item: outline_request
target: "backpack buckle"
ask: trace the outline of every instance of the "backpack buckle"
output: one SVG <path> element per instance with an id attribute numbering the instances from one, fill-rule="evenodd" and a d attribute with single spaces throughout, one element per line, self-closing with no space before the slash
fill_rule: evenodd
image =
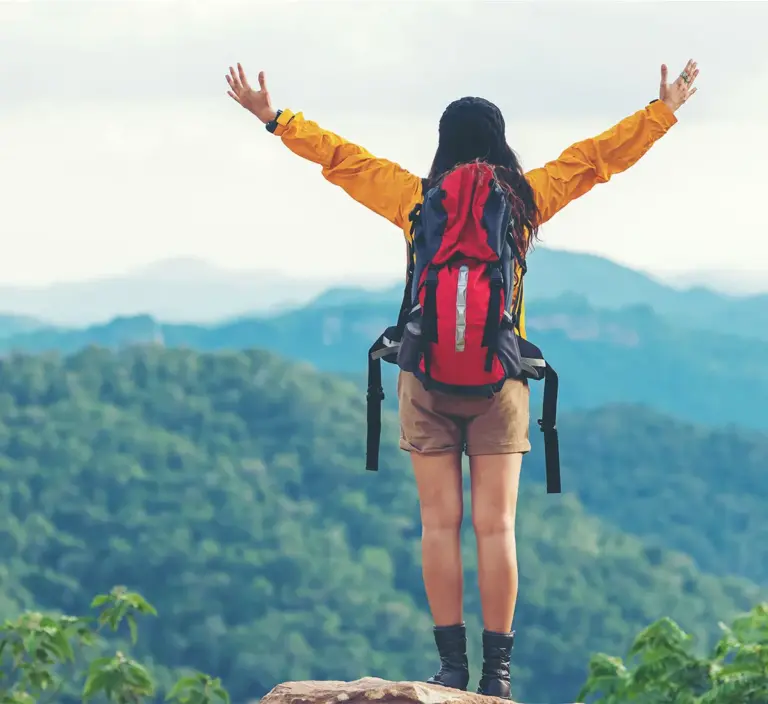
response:
<path id="1" fill-rule="evenodd" d="M 367 389 L 366 398 L 367 401 L 375 400 L 376 401 L 383 401 L 385 398 L 383 387 L 379 386 L 378 388 L 374 388 L 370 387 Z"/>

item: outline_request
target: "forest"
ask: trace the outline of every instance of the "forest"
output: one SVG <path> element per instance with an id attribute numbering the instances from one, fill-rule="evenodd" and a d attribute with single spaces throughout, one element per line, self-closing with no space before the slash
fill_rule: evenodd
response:
<path id="1" fill-rule="evenodd" d="M 164 678 L 190 667 L 221 679 L 235 702 L 257 699 L 282 680 L 353 679 L 367 674 L 392 679 L 424 679 L 436 663 L 420 573 L 418 505 L 406 458 L 396 447 L 396 416 L 385 415 L 381 470 L 376 474 L 364 471 L 364 401 L 355 384 L 262 351 L 199 352 L 148 345 L 113 351 L 91 347 L 67 356 L 12 354 L 0 362 L 0 621 L 30 609 L 76 614 L 88 612 L 93 595 L 123 584 L 147 598 L 162 617 L 143 622 L 136 656 Z M 587 679 L 590 659 L 595 653 L 623 654 L 643 628 L 665 616 L 675 620 L 705 649 L 719 636 L 717 624 L 757 605 L 765 592 L 765 529 L 759 499 L 764 494 L 766 437 L 731 429 L 715 431 L 675 421 L 638 407 L 617 407 L 562 416 L 565 495 L 548 497 L 543 489 L 540 452 L 535 448 L 525 473 L 519 511 L 520 602 L 516 623 L 515 692 L 523 700 L 572 701 Z M 467 621 L 470 632 L 481 630 L 471 535 L 466 534 Z"/>

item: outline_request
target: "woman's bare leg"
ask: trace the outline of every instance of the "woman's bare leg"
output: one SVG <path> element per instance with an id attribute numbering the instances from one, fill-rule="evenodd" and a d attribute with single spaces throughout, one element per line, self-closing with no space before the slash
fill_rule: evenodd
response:
<path id="1" fill-rule="evenodd" d="M 422 562 L 423 578 L 428 601 L 435 626 L 449 626 L 461 623 L 463 618 L 463 582 L 460 541 L 460 530 L 463 514 L 463 499 L 461 465 L 461 455 L 457 453 L 434 455 L 422 455 L 412 452 L 411 457 L 418 489 L 422 524 Z"/>
<path id="2" fill-rule="evenodd" d="M 477 455 L 470 458 L 472 510 L 473 525 L 476 536 L 478 556 L 478 574 L 484 626 L 487 631 L 508 634 L 511 630 L 518 590 L 518 576 L 515 533 L 516 508 L 522 459 L 522 453 L 515 454 Z"/>

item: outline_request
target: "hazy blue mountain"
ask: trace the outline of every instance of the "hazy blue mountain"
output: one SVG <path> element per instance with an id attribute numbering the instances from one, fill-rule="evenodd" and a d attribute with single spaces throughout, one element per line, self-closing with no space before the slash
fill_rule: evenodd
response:
<path id="1" fill-rule="evenodd" d="M 16 315 L 4 315 L 0 314 L 0 338 L 6 338 L 18 334 L 41 328 L 45 326 L 44 322 L 32 317 Z"/>
<path id="2" fill-rule="evenodd" d="M 768 428 L 768 342 L 674 326 L 647 306 L 630 306 L 616 310 L 596 309 L 583 297 L 564 295 L 560 299 L 536 302 L 529 307 L 528 336 L 542 347 L 561 376 L 561 396 L 563 408 L 588 408 L 610 403 L 631 403 L 648 405 L 681 418 L 710 423 L 733 423 L 752 428 Z M 366 369 L 366 350 L 382 330 L 393 322 L 395 307 L 389 302 L 362 301 L 327 305 L 319 301 L 304 308 L 263 318 L 243 318 L 211 326 L 164 324 L 149 316 L 115 319 L 106 324 L 80 329 L 41 329 L 0 340 L 0 351 L 6 354 L 14 350 L 36 352 L 54 350 L 69 352 L 91 345 L 118 348 L 134 343 L 151 343 L 202 350 L 264 348 L 291 359 L 307 361 L 319 369 L 349 375 L 361 383 Z M 396 368 L 384 365 L 390 379 Z M 540 385 L 533 385 L 535 395 L 540 392 Z"/>
<path id="3" fill-rule="evenodd" d="M 701 287 L 685 289 L 668 285 L 648 275 L 633 270 L 597 256 L 538 247 L 529 257 L 529 272 L 525 280 L 526 300 L 533 304 L 573 294 L 598 308 L 615 309 L 638 305 L 649 306 L 670 322 L 687 328 L 731 333 L 768 340 L 768 294 L 749 296 L 732 296 Z M 334 288 L 323 292 L 310 302 L 310 306 L 321 308 L 356 301 L 376 304 L 387 302 L 396 309 L 402 297 L 402 285 L 398 283 L 383 290 L 371 291 L 361 288 Z"/>
<path id="4" fill-rule="evenodd" d="M 343 287 L 331 280 L 294 280 L 279 273 L 267 271 L 230 271 L 196 260 L 167 260 L 123 276 L 83 282 L 58 284 L 41 288 L 0 287 L 0 310 L 16 315 L 40 318 L 54 325 L 81 326 L 102 323 L 117 317 L 128 317 L 146 314 L 168 322 L 212 323 L 237 317 L 272 314 L 303 306 L 324 307 L 356 302 L 398 305 L 401 297 L 400 272 L 395 272 L 389 285 L 357 275 L 352 269 Z M 566 294 L 578 294 L 598 308 L 619 308 L 629 305 L 648 305 L 674 323 L 693 329 L 719 330 L 723 328 L 740 335 L 768 339 L 768 294 L 736 297 L 701 288 L 682 289 L 597 256 L 538 247 L 530 256 L 530 271 L 525 283 L 528 301 L 548 300 Z"/>
<path id="5" fill-rule="evenodd" d="M 680 288 L 701 287 L 709 288 L 722 293 L 733 295 L 755 295 L 768 293 L 768 269 L 740 271 L 722 270 L 700 270 L 676 272 L 667 272 L 659 274 L 659 279 L 672 286 Z"/>
<path id="6" fill-rule="evenodd" d="M 768 294 L 745 297 L 730 296 L 699 287 L 682 290 L 665 285 L 649 277 L 596 256 L 539 248 L 530 257 L 530 275 L 526 280 L 526 291 L 532 300 L 554 297 L 566 293 L 580 293 L 594 306 L 608 308 L 618 308 L 629 305 L 641 304 L 649 306 L 673 322 L 687 327 L 721 331 L 768 339 Z"/>
<path id="7" fill-rule="evenodd" d="M 265 313 L 273 309 L 302 304 L 334 283 L 331 279 L 296 279 L 271 271 L 230 271 L 195 259 L 165 260 L 124 275 L 79 282 L 59 283 L 43 287 L 0 286 L 0 310 L 19 315 L 38 317 L 58 325 L 86 325 L 106 321 L 118 316 L 152 315 L 164 320 L 177 321 L 211 322 L 246 313 Z M 364 281 L 363 277 L 352 277 L 353 284 Z"/>

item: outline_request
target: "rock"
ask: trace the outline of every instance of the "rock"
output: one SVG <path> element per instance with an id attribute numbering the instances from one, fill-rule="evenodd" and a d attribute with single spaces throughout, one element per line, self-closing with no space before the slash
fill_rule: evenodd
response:
<path id="1" fill-rule="evenodd" d="M 278 685 L 260 700 L 260 704 L 369 704 L 374 701 L 384 704 L 510 704 L 509 700 L 483 696 L 472 692 L 465 692 L 419 682 L 391 682 L 371 676 L 351 682 L 333 681 L 317 681 L 291 682 Z"/>

